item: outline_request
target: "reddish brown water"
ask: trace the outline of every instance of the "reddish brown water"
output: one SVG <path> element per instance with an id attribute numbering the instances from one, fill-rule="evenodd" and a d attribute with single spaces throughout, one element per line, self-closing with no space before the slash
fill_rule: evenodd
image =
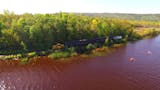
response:
<path id="1" fill-rule="evenodd" d="M 159 54 L 160 46 L 160 35 L 158 37 L 146 40 L 138 41 L 134 43 L 130 43 L 127 45 L 117 49 L 116 51 L 108 55 L 96 57 L 92 58 L 75 60 L 68 62 L 56 62 L 52 60 L 48 59 L 44 57 L 41 58 L 36 61 L 26 65 L 15 65 L 19 61 L 14 61 L 7 62 L 1 61 L 0 66 L 0 90 L 160 90 L 160 52 Z"/>

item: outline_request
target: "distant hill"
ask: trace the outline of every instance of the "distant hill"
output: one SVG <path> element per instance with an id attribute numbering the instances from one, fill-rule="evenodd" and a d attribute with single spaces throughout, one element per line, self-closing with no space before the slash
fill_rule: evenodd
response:
<path id="1" fill-rule="evenodd" d="M 93 17 L 97 16 L 95 17 L 99 16 L 97 17 L 102 17 L 117 18 L 124 19 L 133 20 L 137 20 L 152 21 L 160 21 L 160 14 L 130 14 L 116 13 L 81 13 L 81 14 L 89 16 L 95 16 Z"/>

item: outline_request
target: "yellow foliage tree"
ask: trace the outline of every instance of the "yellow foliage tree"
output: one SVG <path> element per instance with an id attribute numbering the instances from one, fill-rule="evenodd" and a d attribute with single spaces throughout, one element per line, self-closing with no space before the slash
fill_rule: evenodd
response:
<path id="1" fill-rule="evenodd" d="M 98 21 L 95 19 L 93 19 L 91 23 L 91 30 L 96 30 L 97 29 Z"/>

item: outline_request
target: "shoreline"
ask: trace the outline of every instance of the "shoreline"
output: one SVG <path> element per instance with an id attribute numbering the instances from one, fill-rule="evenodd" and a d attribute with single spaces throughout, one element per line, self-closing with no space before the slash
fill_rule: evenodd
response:
<path id="1" fill-rule="evenodd" d="M 30 60 L 34 59 L 32 58 L 42 57 L 43 57 L 43 56 L 57 61 L 60 60 L 60 61 L 63 60 L 63 61 L 67 60 L 71 58 L 82 57 L 82 58 L 85 57 L 99 56 L 100 54 L 100 56 L 109 52 L 110 52 L 109 50 L 111 49 L 120 47 L 126 45 L 124 44 L 128 44 L 128 42 L 133 42 L 131 41 L 126 41 L 125 43 L 113 44 L 110 47 L 102 45 L 104 46 L 97 48 L 97 47 L 89 51 L 89 53 L 85 53 L 79 54 L 77 52 L 73 52 L 73 57 L 72 55 L 64 56 L 66 57 L 61 57 L 51 58 L 49 55 L 53 53 L 54 55 L 54 52 L 50 50 L 51 51 L 47 50 L 49 51 L 41 51 L 41 54 L 43 55 L 37 55 L 37 52 L 31 52 L 23 54 L 19 53 L 20 54 L 3 55 L 0 55 L 0 60 L 4 60 L 7 61 L 11 60 L 18 61 L 26 63 Z M 152 29 L 148 29 L 145 31 L 146 30 L 142 31 L 143 30 L 138 30 L 138 32 L 135 31 L 137 30 L 133 30 L 137 33 L 138 33 L 144 34 L 141 36 L 143 37 L 137 40 L 133 40 L 136 41 L 146 39 L 148 39 L 159 35 L 159 30 L 156 30 L 156 31 Z M 153 30 L 155 34 L 155 32 L 156 32 L 155 36 L 154 33 L 152 36 Z M 66 51 L 64 51 L 59 51 L 63 53 L 64 52 Z M 46 54 L 47 52 L 51 52 L 47 54 Z M 147 31 L 149 32 L 146 33 L 146 32 Z M 143 33 L 144 31 L 145 33 Z"/>
<path id="2" fill-rule="evenodd" d="M 64 61 L 69 61 L 71 58 L 71 60 L 77 58 L 86 58 L 98 56 L 102 56 L 110 53 L 113 52 L 114 48 L 115 49 L 123 46 L 128 43 L 122 43 L 120 44 L 114 44 L 110 47 L 103 47 L 105 46 L 93 49 L 90 53 L 86 53 L 78 54 L 74 56 L 70 56 L 62 58 L 61 57 L 59 58 L 54 58 L 54 59 L 49 57 L 49 55 L 39 56 L 34 56 L 30 58 L 28 57 L 20 58 L 16 57 L 17 55 L 0 55 L 0 60 L 5 61 L 20 61 L 25 62 L 30 61 L 30 60 L 39 58 L 44 57 L 48 57 L 46 58 L 51 59 L 55 61 L 61 61 L 59 62 Z M 6 58 L 11 56 L 12 56 L 17 58 L 10 58 L 8 59 Z M 28 58 L 26 61 L 23 59 Z"/>

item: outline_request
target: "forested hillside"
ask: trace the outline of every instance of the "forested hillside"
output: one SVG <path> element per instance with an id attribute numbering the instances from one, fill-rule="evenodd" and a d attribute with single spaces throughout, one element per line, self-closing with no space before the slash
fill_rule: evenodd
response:
<path id="1" fill-rule="evenodd" d="M 116 18 L 123 19 L 134 20 L 149 21 L 160 21 L 160 14 L 129 14 L 115 13 L 83 13 L 83 15 L 91 16 L 98 17 L 96 16 L 101 17 Z"/>

